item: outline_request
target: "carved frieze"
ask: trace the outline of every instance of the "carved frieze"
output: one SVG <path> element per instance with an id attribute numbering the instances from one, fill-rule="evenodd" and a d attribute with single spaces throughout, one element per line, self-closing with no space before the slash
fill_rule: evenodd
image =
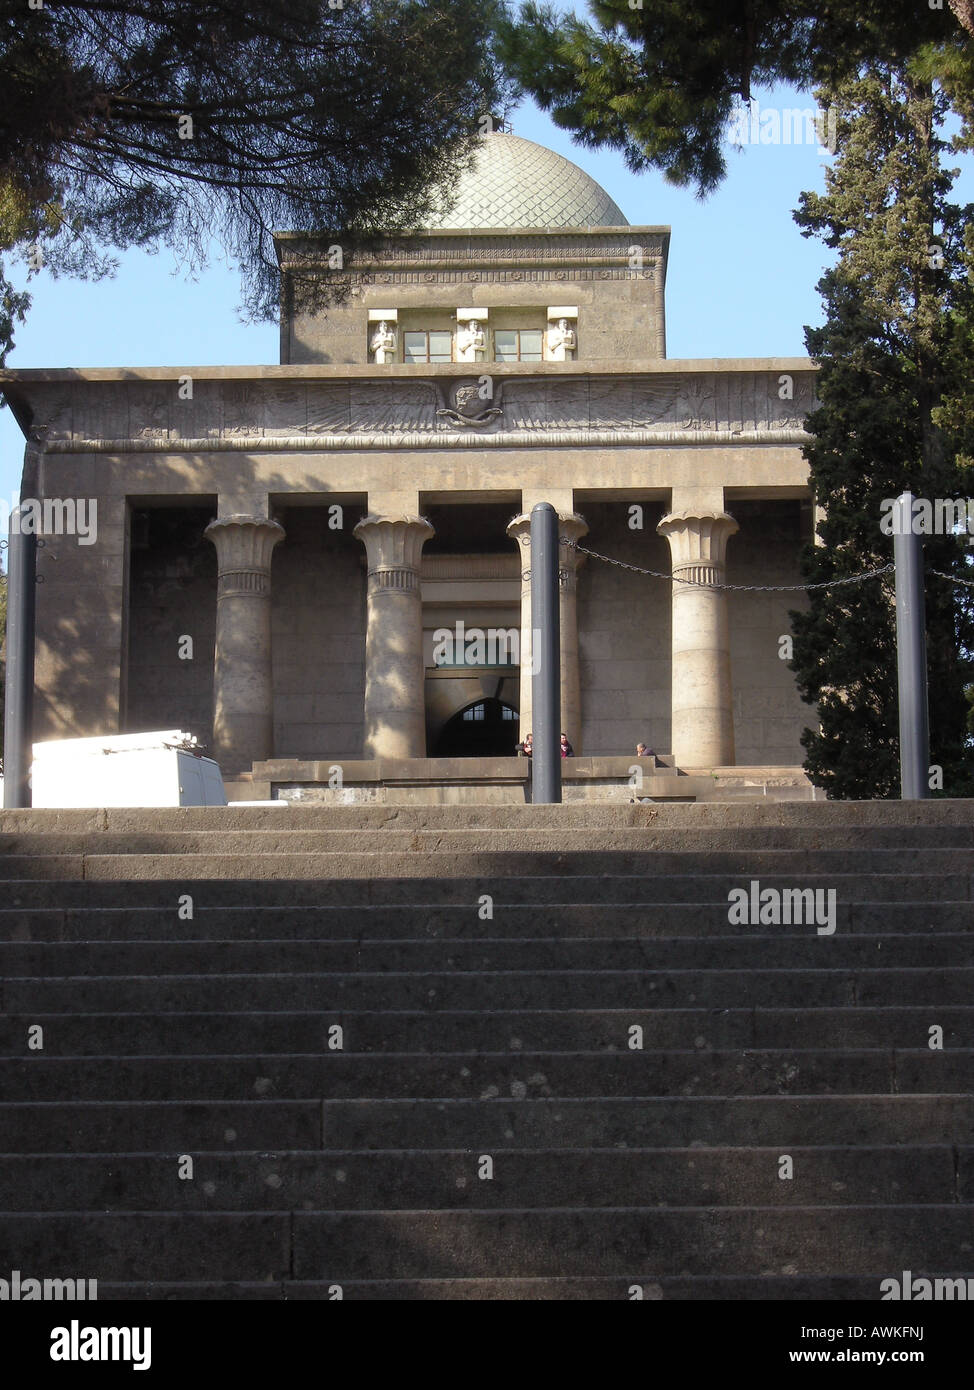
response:
<path id="1" fill-rule="evenodd" d="M 435 414 L 438 404 L 437 384 L 427 381 L 354 381 L 349 388 L 349 431 L 385 434 L 401 432 L 408 433 L 431 431 L 436 427 Z"/>
<path id="2" fill-rule="evenodd" d="M 170 434 L 170 414 L 176 394 L 176 382 L 168 383 L 160 389 L 160 383 L 142 382 L 133 385 L 128 392 L 128 431 L 131 438 L 166 440 Z M 87 408 L 93 415 L 96 409 L 92 401 L 100 396 L 101 413 L 107 411 L 109 418 L 117 419 L 120 424 L 125 412 L 112 410 L 110 402 L 102 393 L 91 390 L 77 393 L 75 412 L 75 432 L 77 437 L 79 416 L 83 408 Z"/>
<path id="3" fill-rule="evenodd" d="M 75 387 L 68 385 L 49 388 L 44 392 L 39 411 L 35 411 L 35 425 L 47 429 L 49 437 L 66 439 L 72 436 L 74 429 L 74 417 Z"/>
<path id="4" fill-rule="evenodd" d="M 296 427 L 303 431 L 307 426 L 308 392 L 304 384 L 287 382 L 271 382 L 264 385 L 264 435 L 286 437 L 294 432 Z"/>
<path id="5" fill-rule="evenodd" d="M 712 376 L 708 373 L 697 376 L 689 376 L 683 379 L 679 390 L 678 409 L 682 428 L 695 430 L 716 428 L 714 385 Z"/>
<path id="6" fill-rule="evenodd" d="M 330 447 L 351 447 L 374 437 L 379 448 L 405 437 L 416 443 L 499 435 L 562 441 L 565 434 L 600 437 L 637 432 L 689 438 L 800 434 L 805 416 L 815 407 L 814 374 L 808 369 L 787 374 L 764 371 L 663 372 L 626 375 L 506 375 L 493 364 L 472 364 L 469 370 L 432 378 L 354 378 L 343 381 L 226 378 L 194 382 L 192 398 L 180 398 L 177 378 L 123 382 L 36 383 L 29 388 L 36 419 L 49 426 L 50 449 L 61 452 L 72 443 L 124 447 L 126 439 L 141 447 L 178 447 L 178 441 L 264 442 L 286 448 L 319 439 Z"/>
<path id="7" fill-rule="evenodd" d="M 259 383 L 229 380 L 225 384 L 223 394 L 223 432 L 226 437 L 248 437 L 262 434 L 265 393 Z"/>
<path id="8" fill-rule="evenodd" d="M 310 435 L 349 431 L 350 425 L 349 383 L 308 383 L 303 387 L 306 398 L 306 430 Z"/>
<path id="9" fill-rule="evenodd" d="M 651 263 L 638 270 L 624 265 L 605 267 L 565 267 L 556 269 L 545 267 L 526 267 L 515 269 L 484 268 L 480 269 L 442 269 L 424 272 L 401 270 L 380 273 L 350 271 L 346 278 L 352 286 L 393 286 L 423 283 L 450 286 L 469 284 L 499 284 L 512 282 L 565 283 L 599 280 L 653 280 L 656 276 Z"/>

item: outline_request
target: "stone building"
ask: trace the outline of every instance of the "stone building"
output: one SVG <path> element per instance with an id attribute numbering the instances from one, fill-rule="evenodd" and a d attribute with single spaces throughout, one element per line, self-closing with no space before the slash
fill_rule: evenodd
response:
<path id="1" fill-rule="evenodd" d="M 517 735 L 530 729 L 530 604 L 526 582 L 528 513 L 539 500 L 556 506 L 564 540 L 688 584 L 652 577 L 562 548 L 562 722 L 578 756 L 567 769 L 567 795 L 625 796 L 637 741 L 668 757 L 645 762 L 649 794 L 674 795 L 674 767 L 688 773 L 679 795 L 706 795 L 717 782 L 786 786 L 785 795 L 806 795 L 799 736 L 811 713 L 799 699 L 780 644 L 801 594 L 708 588 L 707 580 L 747 586 L 799 583 L 798 550 L 812 536 L 812 507 L 801 446 L 815 378 L 808 359 L 667 360 L 664 299 L 670 229 L 630 224 L 608 195 L 576 165 L 533 143 L 502 131 L 485 137 L 447 215 L 424 233 L 341 254 L 298 233 L 277 237 L 282 276 L 281 364 L 269 366 L 21 370 L 2 373 L 3 389 L 29 442 L 23 496 L 50 501 L 38 602 L 37 739 L 182 726 L 203 739 L 222 763 L 232 795 L 384 796 L 392 785 L 420 798 L 524 798 L 525 761 L 511 759 Z M 292 310 L 291 278 L 326 267 L 348 287 L 344 301 L 319 314 Z M 59 534 L 86 503 L 98 526 L 88 537 Z"/>

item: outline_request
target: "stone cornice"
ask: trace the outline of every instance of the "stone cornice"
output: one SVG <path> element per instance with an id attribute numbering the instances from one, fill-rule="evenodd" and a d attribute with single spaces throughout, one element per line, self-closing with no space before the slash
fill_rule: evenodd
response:
<path id="1" fill-rule="evenodd" d="M 318 363 L 310 364 L 177 365 L 117 367 L 0 368 L 0 391 L 15 384 L 93 382 L 133 383 L 159 381 L 175 383 L 184 375 L 199 381 L 248 381 L 253 382 L 289 380 L 326 381 L 366 379 L 431 379 L 456 376 L 458 364 L 428 365 L 389 364 L 380 368 L 374 364 Z M 663 375 L 696 372 L 727 374 L 751 372 L 817 374 L 817 368 L 812 358 L 800 357 L 681 359 L 677 358 L 609 359 L 534 364 L 509 362 L 502 367 L 504 377 L 585 377 Z"/>
<path id="2" fill-rule="evenodd" d="M 332 245 L 338 244 L 348 248 L 344 259 L 347 266 L 373 259 L 380 260 L 421 259 L 428 255 L 488 255 L 517 258 L 525 245 L 536 246 L 546 260 L 552 260 L 581 247 L 594 245 L 649 244 L 653 254 L 666 255 L 671 236 L 671 226 L 638 224 L 615 227 L 487 228 L 432 228 L 364 241 L 357 246 L 350 238 L 339 235 L 311 235 L 304 233 L 278 233 L 274 235 L 276 252 L 283 269 L 290 269 L 310 254 L 308 264 L 320 267 Z"/>
<path id="3" fill-rule="evenodd" d="M 669 237 L 665 229 L 626 228 L 614 230 L 601 229 L 580 235 L 570 232 L 540 233 L 528 230 L 515 240 L 506 235 L 447 232 L 435 239 L 418 236 L 349 251 L 340 270 L 329 270 L 327 258 L 330 249 L 326 243 L 293 242 L 277 246 L 282 272 L 325 274 L 335 283 L 370 276 L 382 283 L 383 273 L 411 268 L 427 272 L 458 269 L 485 272 L 490 268 L 512 270 L 540 267 L 556 270 L 560 267 L 621 267 L 633 274 L 632 253 L 638 246 L 650 270 L 656 261 L 664 268 Z"/>

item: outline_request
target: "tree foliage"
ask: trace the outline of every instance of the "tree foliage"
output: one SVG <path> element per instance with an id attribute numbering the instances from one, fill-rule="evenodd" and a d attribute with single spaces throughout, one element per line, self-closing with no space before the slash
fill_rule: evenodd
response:
<path id="1" fill-rule="evenodd" d="M 806 330 L 806 348 L 819 365 L 819 408 L 808 417 L 810 481 L 824 516 L 817 529 L 822 545 L 808 548 L 802 568 L 810 583 L 827 582 L 881 566 L 892 560 L 892 538 L 881 531 L 882 503 L 907 489 L 924 498 L 965 498 L 972 493 L 969 368 L 972 292 L 967 234 L 971 211 L 949 201 L 954 172 L 943 168 L 945 97 L 887 67 L 843 83 L 830 95 L 839 112 L 839 157 L 826 174 L 825 194 L 803 194 L 796 218 L 805 235 L 820 237 L 838 256 L 819 284 L 827 312 L 824 327 Z M 809 777 L 834 797 L 898 796 L 898 713 L 893 585 L 890 578 L 812 592 L 807 612 L 793 614 L 796 677 L 803 697 L 818 706 L 819 728 L 803 734 Z M 972 579 L 965 538 L 948 535 L 927 540 L 925 552 L 932 763 L 944 768 L 944 791 L 959 796 L 974 791 L 967 726 L 974 640 L 972 591 L 936 577 L 932 570 Z"/>
<path id="2" fill-rule="evenodd" d="M 938 71 L 950 66 L 959 91 L 974 92 L 974 74 L 968 70 L 974 32 L 967 0 L 954 0 L 951 8 L 932 9 L 924 0 L 756 0 L 637 0 L 591 0 L 591 23 L 530 0 L 514 19 L 500 21 L 501 51 L 510 70 L 559 125 L 572 132 L 581 144 L 620 149 L 633 171 L 658 167 L 672 183 L 695 183 L 702 194 L 712 191 L 724 178 L 727 128 L 736 108 L 749 101 L 754 87 L 786 83 L 803 90 L 835 85 L 869 62 L 903 63 L 921 56 Z"/>
<path id="3" fill-rule="evenodd" d="M 173 245 L 189 269 L 201 264 L 214 234 L 245 272 L 245 304 L 252 315 L 274 317 L 279 300 L 271 231 L 413 226 L 430 210 L 434 185 L 461 167 L 482 113 L 504 99 L 490 40 L 500 0 L 253 0 L 197 0 L 62 0 L 33 10 L 22 0 L 0 0 L 0 251 L 17 247 L 35 270 L 41 261 L 54 272 L 100 276 L 114 269 L 109 247 Z M 0 288 L 0 350 L 9 348 L 14 323 L 28 307 L 5 278 Z"/>

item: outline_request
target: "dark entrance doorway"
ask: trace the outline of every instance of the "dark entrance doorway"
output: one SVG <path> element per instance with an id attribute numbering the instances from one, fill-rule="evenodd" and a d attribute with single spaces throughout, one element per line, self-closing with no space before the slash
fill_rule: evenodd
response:
<path id="1" fill-rule="evenodd" d="M 484 698 L 466 707 L 451 718 L 443 727 L 433 753 L 434 757 L 485 757 L 514 756 L 516 751 L 518 723 L 517 710 L 495 698 Z"/>

